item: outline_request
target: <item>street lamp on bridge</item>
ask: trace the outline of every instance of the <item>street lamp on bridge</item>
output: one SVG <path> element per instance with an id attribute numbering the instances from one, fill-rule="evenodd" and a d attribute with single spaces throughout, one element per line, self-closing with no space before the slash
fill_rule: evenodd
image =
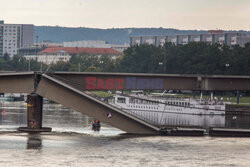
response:
<path id="1" fill-rule="evenodd" d="M 159 62 L 159 66 L 163 66 L 164 69 L 163 63 L 164 62 Z M 163 72 L 164 74 L 164 70 L 163 68 Z"/>
<path id="2" fill-rule="evenodd" d="M 225 64 L 226 69 L 225 74 L 229 73 L 228 72 L 228 68 L 229 70 L 230 64 L 228 63 Z"/>

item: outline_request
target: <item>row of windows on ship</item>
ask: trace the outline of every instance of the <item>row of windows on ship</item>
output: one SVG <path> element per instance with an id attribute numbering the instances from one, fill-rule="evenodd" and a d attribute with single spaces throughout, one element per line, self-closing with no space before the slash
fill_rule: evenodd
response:
<path id="1" fill-rule="evenodd" d="M 132 104 L 139 104 L 154 105 L 159 105 L 159 103 L 158 102 L 150 101 L 143 100 L 139 99 L 129 99 L 129 103 Z M 165 101 L 167 102 L 163 102 L 168 105 L 183 106 L 190 106 L 190 103 L 189 102 L 179 101 Z M 126 103 L 125 98 L 118 98 L 117 101 L 119 103 Z"/>
<path id="2" fill-rule="evenodd" d="M 159 105 L 159 104 L 158 102 L 148 101 L 137 99 L 132 99 L 134 100 L 129 100 L 129 103 L 140 104 L 155 105 Z M 163 102 L 163 104 L 171 105 L 180 106 L 190 106 L 190 103 L 189 102 L 179 101 L 165 101 L 167 102 Z"/>
<path id="3" fill-rule="evenodd" d="M 129 105 L 127 106 L 131 108 L 146 109 L 151 109 L 158 110 L 158 107 L 146 106 L 139 106 L 133 105 Z M 177 110 L 175 111 L 182 111 L 182 108 L 174 108 L 166 107 L 165 110 L 169 110 L 173 111 Z"/>

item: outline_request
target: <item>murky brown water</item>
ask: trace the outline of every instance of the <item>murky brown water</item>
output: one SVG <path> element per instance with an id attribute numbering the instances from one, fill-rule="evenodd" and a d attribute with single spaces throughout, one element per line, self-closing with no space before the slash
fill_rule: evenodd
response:
<path id="1" fill-rule="evenodd" d="M 105 125 L 104 124 L 100 132 L 92 132 L 90 126 L 91 119 L 77 112 L 65 108 L 60 105 L 44 105 L 44 126 L 49 126 L 53 129 L 52 133 L 31 134 L 23 133 L 19 133 L 14 130 L 18 127 L 26 125 L 26 120 L 25 105 L 16 104 L 12 104 L 4 104 L 5 110 L 5 116 L 1 111 L 0 124 L 0 166 L 33 166 L 46 166 L 51 167 L 72 166 L 76 167 L 87 166 L 141 166 L 156 167 L 167 166 L 176 167 L 181 166 L 186 167 L 217 166 L 215 167 L 228 166 L 250 166 L 250 138 L 226 138 L 204 137 L 171 137 L 155 136 L 145 137 L 121 135 L 123 132 L 115 128 Z"/>

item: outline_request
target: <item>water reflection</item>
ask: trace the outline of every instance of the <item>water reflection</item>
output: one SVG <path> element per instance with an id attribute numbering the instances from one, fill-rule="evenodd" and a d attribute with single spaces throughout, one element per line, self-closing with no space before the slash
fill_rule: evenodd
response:
<path id="1" fill-rule="evenodd" d="M 41 149 L 42 147 L 42 141 L 41 137 L 39 133 L 29 133 L 27 137 L 28 137 L 27 140 L 27 149 Z"/>
<path id="2" fill-rule="evenodd" d="M 225 116 L 221 115 L 199 115 L 183 114 L 179 114 L 167 113 L 162 120 L 162 123 L 163 121 L 164 125 L 177 126 L 194 126 L 201 127 L 207 130 L 210 128 L 208 127 L 224 127 L 225 125 Z"/>
<path id="3" fill-rule="evenodd" d="M 8 129 L 11 127 L 17 127 L 26 125 L 27 120 L 26 113 L 27 115 L 26 103 L 22 102 L 5 102 L 1 101 L 0 104 L 0 120 L 1 130 L 3 127 Z"/>
<path id="4" fill-rule="evenodd" d="M 49 127 L 56 128 L 60 127 L 60 129 L 66 129 L 70 128 L 77 130 L 88 127 L 91 127 L 91 122 L 93 119 L 79 112 L 75 111 L 71 109 L 65 108 L 64 106 L 57 104 L 46 104 L 45 106 L 44 104 L 43 115 L 43 126 Z"/>
<path id="5" fill-rule="evenodd" d="M 225 120 L 226 118 L 226 127 L 235 128 L 250 128 L 250 116 L 248 115 L 241 115 L 227 114 Z"/>

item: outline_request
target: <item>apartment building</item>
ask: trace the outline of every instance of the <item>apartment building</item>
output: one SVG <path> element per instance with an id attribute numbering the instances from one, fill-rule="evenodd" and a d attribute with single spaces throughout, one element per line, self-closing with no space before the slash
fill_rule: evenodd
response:
<path id="1" fill-rule="evenodd" d="M 122 45 L 116 44 L 110 44 L 105 41 L 99 40 L 86 40 L 84 41 L 75 41 L 67 42 L 63 42 L 63 46 L 66 47 L 80 47 L 97 48 L 111 48 L 120 52 L 122 52 L 129 47 L 129 46 L 128 42 L 126 45 L 126 43 Z"/>
<path id="2" fill-rule="evenodd" d="M 136 45 L 147 44 L 151 44 L 157 46 L 163 46 L 166 42 L 170 42 L 176 44 L 186 44 L 190 42 L 204 42 L 215 43 L 226 44 L 230 46 L 237 45 L 244 47 L 246 43 L 250 42 L 250 35 L 248 34 L 242 33 L 238 33 L 224 32 L 221 30 L 210 30 L 212 31 L 208 31 L 208 33 L 204 34 L 198 34 L 178 35 L 157 36 L 140 36 L 130 37 L 130 44 L 131 46 Z"/>
<path id="3" fill-rule="evenodd" d="M 31 24 L 5 24 L 4 21 L 0 21 L 0 56 L 3 56 L 6 52 L 11 57 L 17 54 L 19 48 L 28 46 L 33 45 L 34 41 L 34 26 Z"/>

